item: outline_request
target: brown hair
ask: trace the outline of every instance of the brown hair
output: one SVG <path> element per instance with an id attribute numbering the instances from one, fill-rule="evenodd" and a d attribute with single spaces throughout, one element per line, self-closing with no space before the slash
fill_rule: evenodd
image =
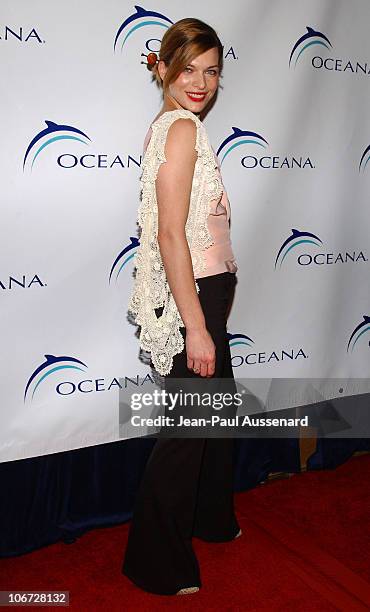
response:
<path id="1" fill-rule="evenodd" d="M 217 47 L 219 52 L 219 63 L 218 61 L 220 75 L 223 68 L 223 47 L 219 38 L 216 32 L 212 27 L 200 20 L 195 18 L 185 18 L 173 24 L 165 33 L 162 39 L 159 55 L 159 60 L 163 60 L 168 69 L 162 83 L 157 67 L 157 63 L 153 68 L 153 72 L 154 78 L 161 87 L 166 90 L 169 84 L 176 80 L 180 73 L 194 58 L 212 48 Z"/>

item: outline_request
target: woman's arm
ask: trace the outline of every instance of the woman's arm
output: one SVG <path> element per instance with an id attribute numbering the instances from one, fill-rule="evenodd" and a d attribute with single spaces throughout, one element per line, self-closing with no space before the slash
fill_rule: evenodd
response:
<path id="1" fill-rule="evenodd" d="M 192 119 L 179 118 L 168 128 L 165 150 L 166 162 L 161 164 L 156 181 L 156 190 L 158 209 L 158 243 L 169 286 L 186 328 L 186 347 L 188 368 L 198 370 L 201 376 L 213 376 L 215 369 L 215 346 L 206 326 L 204 316 L 195 286 L 191 257 L 185 231 L 185 226 L 188 216 L 192 183 L 197 153 L 195 146 L 197 129 Z"/>

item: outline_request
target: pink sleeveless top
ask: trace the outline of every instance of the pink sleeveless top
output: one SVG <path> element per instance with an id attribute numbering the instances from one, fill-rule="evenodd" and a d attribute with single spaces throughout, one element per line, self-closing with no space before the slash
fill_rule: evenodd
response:
<path id="1" fill-rule="evenodd" d="M 230 234 L 229 221 L 231 213 L 230 206 L 226 191 L 222 182 L 219 161 L 212 147 L 217 165 L 217 171 L 223 187 L 223 194 L 219 201 L 213 200 L 211 204 L 211 211 L 208 217 L 208 229 L 215 243 L 209 247 L 204 251 L 206 262 L 206 269 L 201 273 L 195 275 L 195 278 L 200 278 L 210 276 L 228 271 L 233 272 L 237 272 L 237 264 L 232 249 Z M 144 155 L 153 131 L 150 126 L 144 141 L 143 153 Z"/>

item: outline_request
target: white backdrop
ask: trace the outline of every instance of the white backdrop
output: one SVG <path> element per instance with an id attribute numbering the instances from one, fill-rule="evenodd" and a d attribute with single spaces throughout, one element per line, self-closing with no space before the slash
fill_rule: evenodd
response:
<path id="1" fill-rule="evenodd" d="M 0 259 L 1 349 L 0 461 L 7 461 L 112 441 L 118 439 L 118 387 L 151 371 L 140 358 L 135 328 L 127 319 L 127 303 L 131 289 L 134 259 L 141 156 L 144 137 L 161 104 L 160 94 L 142 60 L 149 51 L 157 51 L 166 27 L 184 17 L 195 16 L 213 25 L 224 44 L 225 69 L 216 104 L 204 121 L 213 146 L 219 155 L 223 179 L 231 203 L 233 247 L 239 267 L 236 297 L 228 325 L 235 377 L 359 379 L 351 393 L 369 391 L 370 337 L 369 229 L 370 141 L 369 82 L 370 74 L 369 3 L 365 0 L 349 3 L 344 0 L 242 0 L 230 2 L 160 1 L 136 5 L 124 0 L 50 2 L 46 0 L 2 0 L 0 16 L 1 92 L 1 255 Z"/>

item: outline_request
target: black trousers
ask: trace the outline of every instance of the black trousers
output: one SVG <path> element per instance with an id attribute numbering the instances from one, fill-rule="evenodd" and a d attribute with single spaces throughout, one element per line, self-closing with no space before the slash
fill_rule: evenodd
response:
<path id="1" fill-rule="evenodd" d="M 210 542 L 225 542 L 233 539 L 240 529 L 235 516 L 233 501 L 233 438 L 158 438 L 148 461 L 137 495 L 122 567 L 122 572 L 138 586 L 149 592 L 165 595 L 172 595 L 182 588 L 190 586 L 201 586 L 200 568 L 190 540 L 195 536 Z M 215 377 L 233 379 L 230 350 L 226 332 L 227 317 L 234 292 L 236 278 L 234 273 L 225 272 L 213 276 L 197 279 L 200 288 L 199 297 L 208 330 L 216 346 L 216 362 Z M 185 347 L 181 354 L 176 355 L 169 378 L 200 377 L 187 368 Z M 180 328 L 185 340 L 186 328 Z"/>

